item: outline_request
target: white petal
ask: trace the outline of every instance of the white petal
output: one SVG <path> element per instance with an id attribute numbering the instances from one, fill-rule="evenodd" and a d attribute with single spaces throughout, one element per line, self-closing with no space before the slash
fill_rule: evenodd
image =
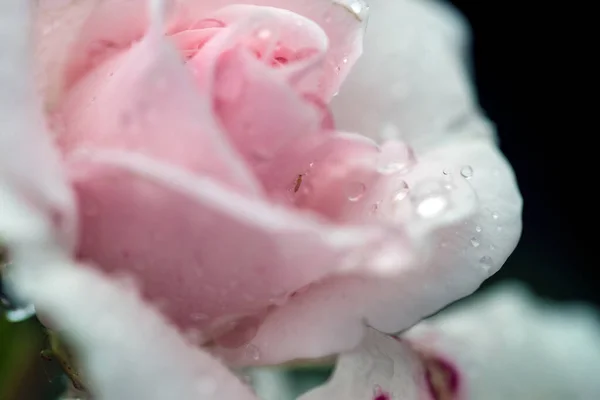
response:
<path id="1" fill-rule="evenodd" d="M 72 194 L 67 186 L 60 169 L 57 155 L 44 128 L 41 110 L 34 94 L 33 81 L 30 71 L 31 61 L 29 57 L 29 1 L 7 0 L 0 5 L 0 86 L 2 90 L 0 94 L 0 190 L 3 202 L 0 217 L 0 233 L 9 245 L 15 240 L 15 222 L 20 224 L 12 210 L 13 205 L 20 208 L 31 207 L 39 211 L 39 217 L 47 220 L 43 223 L 53 224 L 53 228 L 61 233 L 62 244 L 68 247 L 73 247 L 75 239 L 75 218 Z M 17 229 L 28 229 L 24 226 Z M 24 202 L 28 205 L 19 204 Z"/>
<path id="2" fill-rule="evenodd" d="M 501 400 L 507 399 L 522 400 L 540 399 L 549 400 L 588 400 L 600 398 L 600 386 L 597 379 L 600 374 L 600 319 L 598 313 L 590 308 L 580 305 L 560 305 L 546 302 L 535 298 L 523 286 L 505 284 L 460 306 L 416 327 L 407 333 L 406 338 L 428 355 L 446 359 L 456 365 L 462 378 L 461 397 L 472 399 Z"/>
<path id="3" fill-rule="evenodd" d="M 182 336 L 159 315 L 139 298 L 134 287 L 112 281 L 99 273 L 83 266 L 65 265 L 49 265 L 46 273 L 39 274 L 36 281 L 22 284 L 30 299 L 41 306 L 37 309 L 51 324 L 53 328 L 61 332 L 74 347 L 82 366 L 83 375 L 87 381 L 95 398 L 108 400 L 129 399 L 162 400 L 166 399 L 231 400 L 250 400 L 255 398 L 251 391 L 225 367 L 205 353 L 186 343 Z"/>
<path id="4" fill-rule="evenodd" d="M 369 25 L 365 38 L 363 55 L 345 82 L 339 95 L 334 101 L 333 108 L 338 127 L 345 130 L 358 132 L 376 138 L 388 135 L 390 125 L 398 130 L 399 135 L 416 149 L 418 154 L 432 147 L 436 147 L 457 137 L 493 137 L 478 107 L 465 65 L 465 50 L 468 37 L 463 20 L 443 3 L 432 0 L 371 0 Z"/>
<path id="5" fill-rule="evenodd" d="M 424 399 L 423 394 L 426 389 L 424 371 L 420 361 L 408 346 L 391 337 L 383 335 L 371 330 L 361 345 L 356 349 L 340 356 L 334 375 L 328 383 L 302 396 L 297 400 L 328 400 L 333 399 L 356 400 L 411 400 Z"/>

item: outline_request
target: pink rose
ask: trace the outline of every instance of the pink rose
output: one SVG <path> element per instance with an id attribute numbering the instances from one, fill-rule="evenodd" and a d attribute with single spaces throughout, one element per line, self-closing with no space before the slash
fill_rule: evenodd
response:
<path id="1" fill-rule="evenodd" d="M 5 0 L 6 37 L 0 37 L 3 50 L 1 79 L 6 90 L 0 99 L 4 127 L 0 139 L 0 197 L 3 201 L 0 229 L 15 262 L 14 287 L 54 323 L 80 332 L 82 316 L 71 307 L 91 307 L 102 317 L 106 281 L 76 263 L 134 279 L 145 301 L 157 306 L 164 318 L 231 364 L 273 364 L 296 358 L 318 357 L 348 350 L 360 343 L 370 327 L 387 333 L 401 331 L 456 299 L 469 294 L 502 265 L 519 239 L 521 202 L 512 171 L 496 147 L 492 127 L 480 113 L 460 57 L 467 38 L 460 19 L 439 3 L 411 0 L 373 1 L 368 32 L 363 38 L 369 8 L 360 0 L 258 0 L 246 5 L 244 1 L 38 0 L 35 10 L 35 74 L 46 112 L 41 113 L 29 94 L 33 91 L 25 52 L 26 6 L 15 0 Z M 79 280 L 93 298 L 67 304 Z M 123 313 L 113 319 L 123 323 Z"/>

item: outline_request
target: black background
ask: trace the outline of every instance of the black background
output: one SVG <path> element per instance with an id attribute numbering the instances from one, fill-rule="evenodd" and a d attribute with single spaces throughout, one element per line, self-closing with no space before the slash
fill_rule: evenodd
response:
<path id="1" fill-rule="evenodd" d="M 561 300 L 584 300 L 600 304 L 599 284 L 595 276 L 599 263 L 585 253 L 593 254 L 595 249 L 583 244 L 594 240 L 593 226 L 598 202 L 594 194 L 597 178 L 583 176 L 593 165 L 585 166 L 583 160 L 594 160 L 584 154 L 593 149 L 593 127 L 575 128 L 576 123 L 581 120 L 583 103 L 590 101 L 585 95 L 571 93 L 576 81 L 584 72 L 578 68 L 584 63 L 585 54 L 591 52 L 581 42 L 584 37 L 576 37 L 568 15 L 569 5 L 555 9 L 547 2 L 528 7 L 511 1 L 497 1 L 457 0 L 452 2 L 470 22 L 473 35 L 472 51 L 475 69 L 475 78 L 482 106 L 497 125 L 501 148 L 514 167 L 525 202 L 523 235 L 520 244 L 505 266 L 486 285 L 505 279 L 519 279 L 527 282 L 534 291 L 543 296 Z M 584 15 L 585 9 L 578 9 L 579 14 Z M 580 88 L 585 94 L 585 85 Z M 600 152 L 595 157 L 600 161 Z"/>

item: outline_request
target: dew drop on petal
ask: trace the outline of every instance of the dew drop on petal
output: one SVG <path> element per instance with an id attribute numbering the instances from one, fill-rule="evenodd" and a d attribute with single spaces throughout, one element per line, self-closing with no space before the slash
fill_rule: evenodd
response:
<path id="1" fill-rule="evenodd" d="M 346 193 L 349 201 L 355 202 L 361 199 L 365 193 L 366 189 L 366 187 L 363 183 L 359 182 L 350 182 L 346 189 Z"/>
<path id="2" fill-rule="evenodd" d="M 393 203 L 397 203 L 405 199 L 407 196 L 409 192 L 409 188 L 408 184 L 404 181 L 402 181 L 399 188 L 396 191 L 393 196 Z"/>
<path id="3" fill-rule="evenodd" d="M 414 205 L 416 213 L 423 218 L 431 218 L 437 216 L 449 206 L 449 190 L 443 186 L 442 182 L 436 181 L 426 181 L 420 183 L 412 189 L 410 194 L 412 204 Z"/>
<path id="4" fill-rule="evenodd" d="M 247 357 L 257 362 L 260 358 L 260 351 L 257 346 L 256 346 L 252 344 L 248 344 L 245 348 L 245 353 Z"/>
<path id="5" fill-rule="evenodd" d="M 494 266 L 492 258 L 489 256 L 484 256 L 480 258 L 479 262 L 482 267 L 486 272 L 488 271 Z"/>
<path id="6" fill-rule="evenodd" d="M 444 168 L 442 172 L 444 176 L 445 175 L 447 176 L 451 174 L 451 170 L 448 168 Z"/>
<path id="7" fill-rule="evenodd" d="M 411 147 L 404 143 L 396 140 L 390 140 L 383 145 L 381 149 L 381 154 L 378 163 L 378 172 L 384 175 L 389 175 L 406 172 L 414 165 L 415 161 L 414 153 Z"/>
<path id="8" fill-rule="evenodd" d="M 470 179 L 473 175 L 473 168 L 470 166 L 465 166 L 461 168 L 460 173 L 465 179 Z"/>
<path id="9" fill-rule="evenodd" d="M 417 213 L 423 217 L 427 218 L 432 217 L 438 214 L 446 208 L 447 204 L 447 200 L 444 197 L 439 196 L 435 197 L 431 197 L 426 199 L 419 203 L 417 207 Z"/>
<path id="10" fill-rule="evenodd" d="M 478 233 L 482 231 L 482 230 L 481 226 L 476 226 L 475 229 L 477 233 L 478 231 Z"/>
<path id="11" fill-rule="evenodd" d="M 470 239 L 470 242 L 472 246 L 477 248 L 478 247 L 480 246 L 480 243 L 478 239 L 474 237 Z"/>
<path id="12" fill-rule="evenodd" d="M 492 214 L 491 215 L 494 220 L 496 220 L 500 217 L 499 216 L 496 212 L 492 212 Z"/>

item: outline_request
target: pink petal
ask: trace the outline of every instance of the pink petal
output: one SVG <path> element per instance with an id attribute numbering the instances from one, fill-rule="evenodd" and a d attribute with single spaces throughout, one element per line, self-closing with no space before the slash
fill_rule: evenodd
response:
<path id="1" fill-rule="evenodd" d="M 0 36 L 0 85 L 2 89 L 0 96 L 0 190 L 6 201 L 2 201 L 2 210 L 0 214 L 0 236 L 10 244 L 19 240 L 42 241 L 48 240 L 52 230 L 57 234 L 62 245 L 70 249 L 74 245 L 76 221 L 74 211 L 72 194 L 65 181 L 58 162 L 58 158 L 46 133 L 41 114 L 38 108 L 30 75 L 30 61 L 28 55 L 28 17 L 29 11 L 27 2 L 8 0 L 0 6 L 1 25 Z M 24 217 L 21 212 L 26 209 L 35 210 L 37 222 Z M 18 214 L 24 218 L 20 227 Z M 27 225 L 26 220 L 32 223 L 37 227 Z"/>
<path id="2" fill-rule="evenodd" d="M 279 25 L 288 18 L 294 18 L 283 11 L 251 7 L 252 13 L 244 7 L 243 11 L 246 18 L 225 28 L 200 50 L 187 64 L 193 71 L 200 91 L 214 102 L 214 110 L 233 144 L 249 165 L 254 167 L 273 157 L 283 146 L 298 138 L 320 133 L 323 117 L 320 109 L 292 87 L 264 58 L 256 58 L 253 52 L 271 53 L 280 35 Z M 226 9 L 216 15 L 217 20 L 230 24 L 228 17 L 240 11 L 238 6 L 231 10 Z M 282 41 L 283 45 L 289 45 L 289 42 Z M 319 34 L 318 27 L 313 27 Z"/>
<path id="3" fill-rule="evenodd" d="M 148 25 L 147 10 L 148 0 L 87 0 L 69 1 L 39 0 L 36 9 L 35 39 L 36 43 L 36 75 L 48 106 L 52 107 L 60 102 L 65 88 L 78 79 L 88 70 L 143 36 Z M 298 0 L 267 0 L 249 1 L 241 0 L 198 1 L 184 0 L 176 3 L 170 15 L 168 31 L 187 28 L 220 8 L 234 4 L 247 4 L 277 7 L 297 13 L 315 21 L 325 30 L 331 44 L 323 80 L 330 83 L 323 90 L 322 95 L 327 97 L 333 94 L 361 52 L 362 29 L 365 22 L 345 6 L 325 0 L 302 1 Z"/>
<path id="4" fill-rule="evenodd" d="M 194 172 L 209 175 L 242 191 L 255 194 L 259 192 L 257 184 L 237 155 L 229 146 L 213 117 L 211 99 L 196 93 L 191 74 L 181 63 L 176 53 L 164 39 L 150 35 L 127 52 L 121 53 L 86 76 L 69 93 L 59 110 L 62 130 L 58 138 L 60 146 L 65 154 L 96 149 L 117 149 L 133 151 L 177 165 Z"/>
<path id="5" fill-rule="evenodd" d="M 37 275 L 35 282 L 24 285 L 32 301 L 40 305 L 37 310 L 52 322 L 52 326 L 60 331 L 76 351 L 86 383 L 96 399 L 132 399 L 163 400 L 168 398 L 210 400 L 250 400 L 256 398 L 247 387 L 220 363 L 184 340 L 180 333 L 138 297 L 135 288 L 112 280 L 86 267 L 69 265 L 67 261 L 55 260 L 58 264 L 48 264 L 49 270 Z"/>
<path id="6" fill-rule="evenodd" d="M 333 399 L 356 400 L 424 400 L 430 398 L 425 396 L 427 390 L 424 369 L 419 358 L 407 344 L 402 343 L 395 339 L 370 330 L 359 347 L 341 355 L 338 360 L 335 372 L 328 383 L 309 392 L 299 397 L 298 400 L 328 400 Z"/>
<path id="7" fill-rule="evenodd" d="M 92 151 L 79 158 L 72 158 L 71 165 L 76 172 L 75 186 L 81 202 L 82 234 L 80 257 L 93 261 L 106 270 L 131 273 L 140 281 L 144 295 L 161 304 L 165 313 L 181 327 L 199 329 L 214 339 L 230 330 L 242 330 L 241 338 L 221 341 L 227 347 L 239 347 L 247 343 L 260 323 L 260 313 L 284 301 L 289 294 L 314 281 L 343 268 L 349 251 L 380 238 L 371 230 L 329 228 L 307 216 L 291 214 L 281 208 L 233 192 L 205 177 L 200 177 L 134 153 Z M 256 319 L 251 321 L 243 318 L 251 316 Z M 240 329 L 239 324 L 249 325 Z"/>
<path id="8" fill-rule="evenodd" d="M 384 69 L 385 82 L 372 72 L 375 68 L 366 57 L 370 69 L 358 66 L 356 78 L 349 77 L 350 94 L 337 114 L 346 128 L 363 129 L 370 134 L 403 132 L 408 144 L 415 148 L 416 160 L 406 166 L 406 154 L 392 142 L 383 144 L 381 158 L 386 158 L 397 153 L 397 160 L 391 157 L 390 164 L 395 168 L 384 168 L 384 175 L 398 176 L 399 180 L 382 179 L 371 181 L 375 195 L 364 195 L 371 201 L 380 224 L 390 230 L 389 241 L 382 243 L 380 255 L 365 255 L 364 270 L 371 271 L 364 276 L 337 277 L 311 286 L 286 304 L 269 314 L 252 343 L 263 350 L 261 362 L 280 362 L 287 359 L 322 356 L 355 347 L 364 335 L 365 324 L 387 333 L 402 331 L 422 318 L 435 312 L 449 303 L 473 292 L 483 281 L 500 268 L 515 247 L 520 235 L 522 202 L 511 168 L 492 142 L 493 130 L 477 111 L 460 57 L 461 47 L 457 40 L 465 38 L 454 15 L 443 13 L 431 3 L 420 3 L 411 1 L 373 4 L 373 19 L 379 17 L 389 30 L 392 22 L 400 27 L 408 26 L 412 35 L 419 38 L 420 47 L 432 49 L 427 53 L 417 52 L 413 46 L 379 38 L 378 43 L 367 41 L 373 50 L 372 59 L 380 65 L 386 65 L 381 56 L 390 58 L 389 73 Z M 398 66 L 395 60 L 402 60 L 412 75 L 396 77 L 412 88 L 401 103 L 394 103 L 388 88 Z M 395 253 L 397 246 L 411 243 L 412 260 L 406 260 L 406 252 Z M 242 355 L 226 352 L 233 362 L 253 362 Z M 457 121 L 449 117 L 455 106 L 465 118 Z M 439 57 L 445 60 L 429 64 L 428 57 Z M 439 118 L 456 122 L 434 125 Z M 377 119 L 381 125 L 366 125 Z M 399 234 L 394 228 L 402 227 L 404 234 Z M 364 208 L 357 208 L 355 212 L 364 212 Z M 415 244 L 424 241 L 424 248 Z M 341 92 L 339 102 L 345 98 Z"/>

